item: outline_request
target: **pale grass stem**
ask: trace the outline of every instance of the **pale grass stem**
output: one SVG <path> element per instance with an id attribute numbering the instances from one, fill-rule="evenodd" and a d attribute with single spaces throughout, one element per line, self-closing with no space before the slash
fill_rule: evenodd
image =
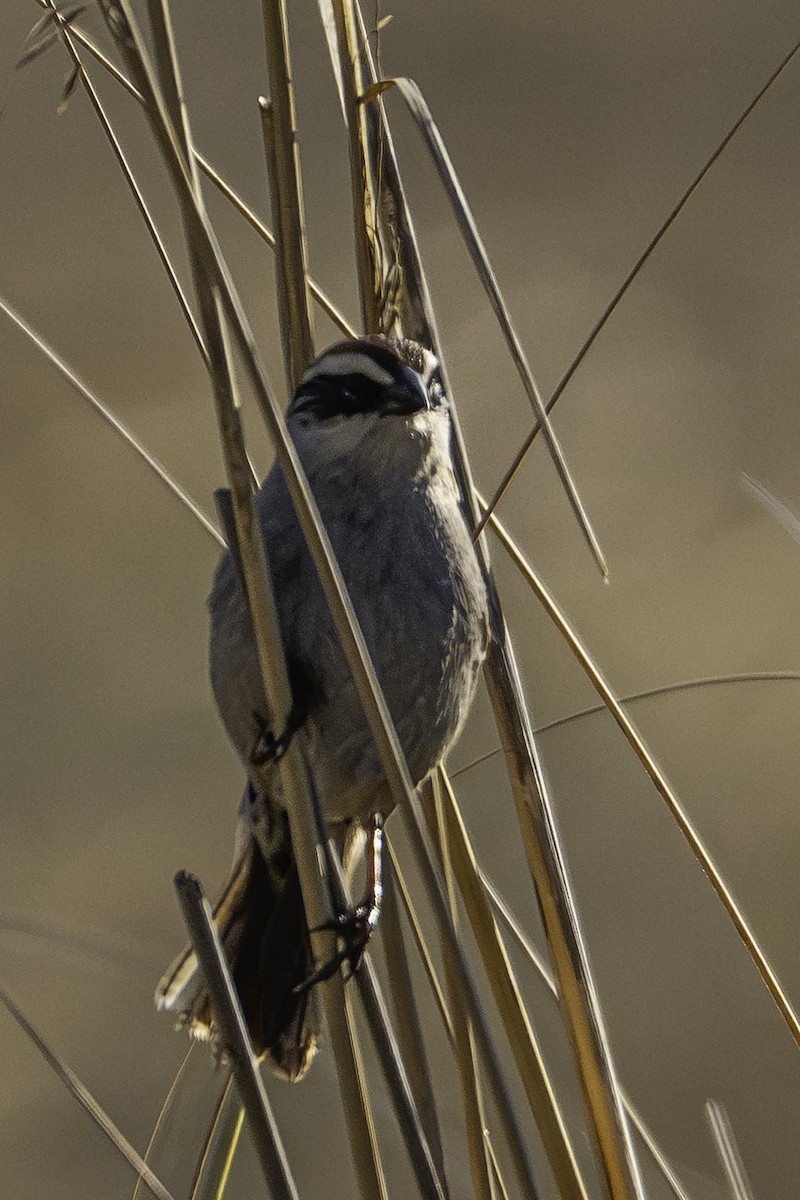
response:
<path id="1" fill-rule="evenodd" d="M 601 332 L 636 278 L 681 212 L 736 134 L 800 49 L 798 41 L 783 58 L 753 99 L 727 131 L 701 169 L 683 193 L 637 259 L 583 341 L 577 353 L 561 378 L 545 407 L 549 414 L 565 390 Z M 532 427 L 485 508 L 477 532 L 481 532 L 518 472 L 541 427 L 538 421 Z"/>
<path id="2" fill-rule="evenodd" d="M 122 1156 L 137 1173 L 142 1182 L 157 1200 L 174 1200 L 172 1195 L 139 1154 L 74 1072 L 52 1049 L 27 1018 L 5 989 L 0 986 L 0 1003 L 30 1040 L 56 1076 Z"/>
<path id="3" fill-rule="evenodd" d="M 705 1113 L 718 1155 L 729 1186 L 732 1200 L 755 1200 L 755 1194 L 739 1150 L 728 1112 L 722 1104 L 713 1099 L 708 1099 L 705 1106 Z"/>
<path id="4" fill-rule="evenodd" d="M 187 493 L 175 481 L 164 468 L 114 415 L 108 407 L 93 394 L 58 354 L 0 296 L 0 307 L 123 440 L 132 449 L 137 453 L 218 544 L 224 546 L 224 539 Z M 629 704 L 652 697 L 699 688 L 762 682 L 800 682 L 800 673 L 788 671 L 765 671 L 699 678 L 638 692 L 620 699 L 620 703 Z M 435 995 L 440 1013 L 450 1041 L 454 1036 L 446 1002 L 429 955 L 412 900 L 389 843 L 389 850 L 395 869 L 399 896 L 408 915 L 416 945 Z M 555 981 L 543 959 L 521 931 L 520 927 L 490 881 L 482 872 L 482 880 L 498 911 L 553 994 L 557 995 Z M 688 1200 L 688 1196 L 635 1109 L 628 1105 L 630 1116 L 658 1163 L 679 1200 Z M 538 734 L 607 709 L 604 702 L 537 727 Z M 454 779 L 502 751 L 496 748 L 451 774 Z"/>
<path id="5" fill-rule="evenodd" d="M 648 749 L 638 731 L 547 588 L 502 524 L 494 515 L 491 519 L 492 529 L 559 631 L 625 736 L 665 802 L 704 872 L 708 877 L 785 1021 L 796 1043 L 800 1047 L 800 1021 L 776 974 L 761 948 L 745 917 L 673 788 Z M 479 501 L 485 508 L 485 502 L 479 496 Z"/>

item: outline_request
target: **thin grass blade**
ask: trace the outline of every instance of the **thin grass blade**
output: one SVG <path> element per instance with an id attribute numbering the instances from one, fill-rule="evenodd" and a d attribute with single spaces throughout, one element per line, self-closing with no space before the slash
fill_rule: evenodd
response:
<path id="1" fill-rule="evenodd" d="M 192 1054 L 194 1043 L 190 1043 L 178 1069 L 172 1080 L 160 1109 L 145 1150 L 144 1161 L 148 1163 L 160 1133 L 169 1114 L 182 1082 Z M 142 1178 L 138 1177 L 130 1200 L 138 1200 L 142 1185 Z"/>
<path id="2" fill-rule="evenodd" d="M 144 1184 L 157 1200 L 174 1200 L 171 1194 L 121 1132 L 102 1107 L 72 1070 L 51 1048 L 25 1016 L 5 989 L 0 986 L 0 1002 L 34 1045 L 53 1072 L 122 1156 L 134 1169 Z"/>
<path id="3" fill-rule="evenodd" d="M 108 406 L 95 395 L 66 362 L 43 338 L 4 298 L 0 295 L 0 309 L 33 343 L 75 390 L 145 463 L 159 479 L 220 546 L 224 546 L 225 542 L 218 530 L 196 503 L 167 470 L 146 448 L 112 411 Z"/>
<path id="4" fill-rule="evenodd" d="M 614 718 L 662 797 L 728 914 L 767 988 L 772 996 L 796 1043 L 800 1048 L 800 1019 L 740 908 L 678 797 L 640 735 L 562 611 L 501 522 L 494 515 L 491 519 L 492 529 L 561 634 Z M 479 497 L 480 504 L 485 507 L 485 501 Z"/>
<path id="5" fill-rule="evenodd" d="M 797 42 L 781 61 L 749 104 L 730 128 L 684 192 L 636 261 L 593 326 L 547 402 L 546 411 L 550 413 L 622 299 L 667 232 L 741 127 L 800 50 L 800 42 Z M 501 500 L 520 468 L 541 427 L 538 421 L 532 428 L 503 477 L 487 506 L 479 528 L 482 528 Z"/>
<path id="6" fill-rule="evenodd" d="M 554 1089 L 531 1023 L 522 1001 L 518 986 L 479 876 L 477 864 L 456 799 L 444 769 L 437 774 L 441 785 L 443 811 L 455 874 L 484 963 L 484 967 L 524 1085 L 527 1098 L 563 1200 L 586 1200 L 588 1193 L 583 1181 Z"/>
<path id="7" fill-rule="evenodd" d="M 411 79 L 398 77 L 379 83 L 379 89 L 393 83 L 400 91 L 427 145 L 477 273 L 487 294 L 527 396 L 543 430 L 554 465 L 586 541 L 604 579 L 608 578 L 608 568 L 603 553 L 568 466 L 560 443 L 551 424 L 525 352 L 519 339 L 465 194 L 449 154 L 427 104 L 417 84 Z M 376 99 L 374 88 L 363 99 Z"/>
<path id="8" fill-rule="evenodd" d="M 224 1087 L 201 1154 L 189 1200 L 222 1200 L 243 1126 L 245 1111 L 233 1081 L 233 1076 L 229 1075 Z"/>
<path id="9" fill-rule="evenodd" d="M 773 518 L 777 520 L 796 542 L 800 542 L 800 517 L 781 501 L 762 484 L 745 473 L 740 472 L 740 481 L 742 486 Z"/>
<path id="10" fill-rule="evenodd" d="M 720 1102 L 709 1098 L 705 1106 L 705 1112 L 719 1158 L 731 1191 L 731 1200 L 755 1200 L 755 1194 L 739 1150 L 728 1112 Z"/>

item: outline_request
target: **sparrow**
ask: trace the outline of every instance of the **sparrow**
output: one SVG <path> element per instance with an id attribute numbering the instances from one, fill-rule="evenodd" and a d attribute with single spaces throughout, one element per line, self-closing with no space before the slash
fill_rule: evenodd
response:
<path id="1" fill-rule="evenodd" d="M 490 636 L 487 594 L 453 466 L 449 411 L 435 355 L 415 343 L 373 336 L 338 342 L 318 356 L 304 374 L 286 414 L 287 427 L 307 475 L 414 781 L 421 784 L 451 749 L 468 715 Z M 311 778 L 329 831 L 352 860 L 365 843 L 362 830 L 379 828 L 393 804 L 376 749 L 279 464 L 274 465 L 257 494 L 256 508 L 273 586 L 294 703 L 288 729 L 276 729 L 264 692 L 250 618 L 236 561 L 230 551 L 223 552 L 210 593 L 210 679 L 220 717 L 243 766 L 247 779 L 239 809 L 233 870 L 214 913 L 255 1050 L 281 1076 L 296 1082 L 308 1071 L 318 1041 L 319 1015 L 311 980 L 325 976 L 315 970 L 277 761 L 288 739 L 301 729 Z M 181 1018 L 195 1037 L 214 1036 L 211 1008 L 194 954 L 187 949 L 172 965 L 157 986 L 156 1006 Z"/>

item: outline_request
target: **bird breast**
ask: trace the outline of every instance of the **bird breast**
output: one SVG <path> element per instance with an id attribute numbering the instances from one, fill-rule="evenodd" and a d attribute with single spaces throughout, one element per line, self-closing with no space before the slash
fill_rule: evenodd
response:
<path id="1" fill-rule="evenodd" d="M 487 644 L 486 597 L 481 572 L 449 472 L 422 470 L 414 479 L 404 472 L 391 486 L 337 489 L 310 481 L 415 783 L 423 779 L 446 752 L 465 720 Z M 372 811 L 388 811 L 390 803 L 377 753 L 280 470 L 272 469 L 257 499 L 271 569 L 286 654 L 305 710 L 310 763 L 326 817 L 332 821 L 366 817 Z M 211 598 L 211 678 L 223 722 L 246 767 L 254 740 L 253 712 L 263 712 L 264 703 L 250 623 L 229 555 L 223 557 Z"/>

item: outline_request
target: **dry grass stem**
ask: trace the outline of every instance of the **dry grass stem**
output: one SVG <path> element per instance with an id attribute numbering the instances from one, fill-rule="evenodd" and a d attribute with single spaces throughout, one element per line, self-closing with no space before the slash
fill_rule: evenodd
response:
<path id="1" fill-rule="evenodd" d="M 284 0 L 262 0 L 272 110 L 268 117 L 264 100 L 260 101 L 265 128 L 265 135 L 275 231 L 280 324 L 289 382 L 289 393 L 293 394 L 314 354 L 314 334 L 307 287 L 308 261 L 295 106 Z"/>
<path id="2" fill-rule="evenodd" d="M 570 648 L 622 731 L 664 800 L 726 910 L 784 1019 L 796 1043 L 800 1046 L 800 1023 L 792 1005 L 742 912 L 689 817 L 666 777 L 646 746 L 642 738 L 561 610 L 519 548 L 496 517 L 492 517 L 492 528 Z"/>
<path id="3" fill-rule="evenodd" d="M 558 991 L 553 973 L 542 956 L 524 933 L 519 923 L 491 881 L 479 867 L 478 875 L 489 899 L 510 932 L 549 990 L 554 999 L 558 1000 Z M 651 1131 L 633 1104 L 625 1089 L 620 1086 L 620 1094 L 629 1117 L 677 1200 L 690 1200 L 689 1196 Z"/>
<path id="4" fill-rule="evenodd" d="M 245 1111 L 233 1081 L 233 1076 L 229 1075 L 226 1081 L 200 1157 L 190 1195 L 190 1200 L 222 1200 L 243 1125 Z"/>
<path id="5" fill-rule="evenodd" d="M 298 1195 L 276 1123 L 273 1116 L 227 962 L 209 906 L 196 879 L 182 871 L 176 878 L 175 883 L 184 919 L 205 978 L 224 1048 L 230 1060 L 238 1091 L 248 1116 L 255 1149 L 273 1200 L 298 1200 Z"/>
<path id="6" fill-rule="evenodd" d="M 431 1072 L 420 1022 L 420 1018 L 410 971 L 408 953 L 402 926 L 394 867 L 387 853 L 383 865 L 384 898 L 381 915 L 380 933 L 385 950 L 388 991 L 394 1016 L 400 1053 L 407 1072 L 423 1129 L 432 1153 L 438 1174 L 446 1187 L 444 1156 Z"/>
<path id="7" fill-rule="evenodd" d="M 464 1112 L 466 1142 L 475 1200 L 494 1200 L 493 1183 L 487 1143 L 484 1132 L 487 1127 L 475 1042 L 470 1022 L 458 988 L 450 954 L 447 945 L 442 944 L 442 957 L 453 1030 L 453 1048 L 461 1082 L 462 1105 Z M 443 873 L 447 883 L 451 917 L 454 925 L 458 929 L 459 915 L 446 828 L 442 811 L 439 778 L 435 775 L 432 784 L 426 784 L 422 795 L 431 836 L 436 838 Z"/>
<path id="8" fill-rule="evenodd" d="M 740 481 L 743 488 L 774 518 L 778 521 L 796 542 L 800 542 L 800 517 L 781 501 L 762 484 L 745 473 L 740 472 Z"/>
<path id="9" fill-rule="evenodd" d="M 390 840 L 386 841 L 398 886 L 400 897 L 411 928 L 416 946 L 435 999 L 443 1025 L 452 1049 L 456 1050 L 454 1026 L 442 986 L 433 963 L 428 946 L 407 885 Z M 514 1115 L 513 1103 L 504 1076 L 500 1075 L 490 1075 L 490 1085 L 506 1138 L 514 1148 L 514 1139 L 519 1139 L 519 1146 L 516 1151 L 517 1155 L 523 1154 L 523 1135 Z M 488 1130 L 483 1131 L 495 1179 L 503 1182 Z M 476 1039 L 477 1048 L 483 1055 L 483 1047 Z M 510 1114 L 509 1119 L 504 1121 L 504 1114 Z M 504 1184 L 500 1190 L 505 1193 Z"/>
<path id="10" fill-rule="evenodd" d="M 485 676 L 505 747 L 525 847 L 560 976 L 566 981 L 564 1011 L 613 1200 L 630 1200 L 642 1196 L 635 1153 L 624 1111 L 618 1093 L 607 1040 L 557 836 L 550 803 L 536 757 L 523 695 L 499 600 L 487 563 L 487 578 L 495 639 L 489 649 Z M 441 356 L 429 296 L 390 141 L 378 104 L 359 106 L 374 119 L 364 122 L 349 110 L 355 95 L 363 95 L 363 78 L 375 81 L 366 38 L 356 47 L 354 3 L 339 0 L 335 6 L 341 69 L 345 76 L 358 53 L 358 74 L 344 86 L 349 129 L 360 145 L 351 148 L 354 209 L 357 226 L 357 247 L 368 259 L 360 263 L 361 280 L 380 270 L 375 286 L 376 296 L 385 294 L 389 275 L 399 261 L 401 266 L 396 319 L 405 332 L 399 313 L 407 311 L 416 337 Z M 404 807 L 430 904 L 444 936 L 446 921 L 446 895 L 416 807 Z M 466 963 L 458 959 L 459 974 L 482 1051 L 486 1053 L 490 1082 L 513 1135 L 516 1119 L 502 1109 L 503 1086 L 494 1074 L 496 1065 Z M 455 408 L 451 408 L 457 476 L 475 521 L 471 476 Z M 395 247 L 396 257 L 382 262 L 373 239 L 375 230 L 389 236 L 401 217 L 406 222 Z M 522 1177 L 528 1158 L 512 1138 L 516 1166 Z M 446 392 L 451 394 L 444 367 L 441 372 Z"/>
<path id="11" fill-rule="evenodd" d="M 391 838 L 387 831 L 386 845 L 393 875 L 393 879 L 397 886 L 399 896 L 410 927 L 415 945 L 433 993 L 446 1034 L 452 1046 L 454 1042 L 454 1032 L 448 1003 L 434 966 L 430 951 L 407 883 L 393 847 Z"/>
<path id="12" fill-rule="evenodd" d="M 122 1156 L 137 1173 L 142 1182 L 157 1200 L 174 1200 L 171 1194 L 135 1149 L 70 1067 L 59 1058 L 26 1017 L 7 992 L 0 986 L 0 1003 L 23 1031 L 39 1052 L 53 1072 Z"/>
<path id="13" fill-rule="evenodd" d="M 747 683 L 778 682 L 800 682 L 800 671 L 757 671 L 733 673 L 725 675 L 695 678 L 631 693 L 617 699 L 621 706 L 652 698 L 665 696 L 691 690 Z M 606 703 L 599 703 L 536 726 L 533 731 L 536 736 L 608 710 Z M 497 747 L 478 756 L 463 766 L 450 773 L 450 778 L 455 779 L 502 753 L 502 749 Z"/>
<path id="14" fill-rule="evenodd" d="M 627 291 L 667 232 L 735 135 L 800 49 L 798 41 L 781 61 L 751 102 L 728 130 L 644 249 L 582 343 L 576 355 L 563 375 L 547 403 L 545 412 L 550 413 Z M 482 528 L 501 500 L 520 468 L 541 427 L 538 421 L 533 426 L 487 505 L 480 526 Z"/>
<path id="15" fill-rule="evenodd" d="M 193 145 L 192 154 L 200 169 L 258 235 L 273 250 L 276 244 L 274 235 L 268 227 L 225 180 L 204 155 Z M 107 72 L 118 83 L 140 104 L 144 106 L 144 98 L 139 90 L 80 28 L 67 20 L 67 15 L 62 15 L 62 24 L 68 23 L 71 36 L 74 42 L 82 46 Z M 313 298 L 322 310 L 339 329 L 345 337 L 355 337 L 356 333 L 352 325 L 313 278 L 308 276 L 308 288 Z M 40 7 L 49 9 L 51 0 L 34 0 Z"/>
<path id="16" fill-rule="evenodd" d="M 604 579 L 608 579 L 608 569 L 605 558 L 568 466 L 559 440 L 551 424 L 525 352 L 514 327 L 510 314 L 467 200 L 446 147 L 423 96 L 415 82 L 407 78 L 398 77 L 378 84 L 379 89 L 393 83 L 401 93 L 425 140 L 479 278 L 487 294 L 526 394 L 537 417 L 558 475 L 589 548 Z"/>
<path id="17" fill-rule="evenodd" d="M 755 1194 L 739 1150 L 727 1110 L 717 1100 L 709 1099 L 705 1106 L 705 1112 L 719 1158 L 731 1192 L 731 1200 L 755 1200 Z"/>
<path id="18" fill-rule="evenodd" d="M 477 865 L 456 799 L 443 768 L 439 772 L 442 809 L 455 876 L 505 1030 L 526 1095 L 563 1200 L 587 1200 L 587 1190 L 581 1175 L 549 1073 L 520 994 L 519 989 L 479 875 Z"/>
<path id="19" fill-rule="evenodd" d="M 43 338 L 4 298 L 0 295 L 0 309 L 32 342 L 73 388 L 112 428 L 139 456 L 169 490 L 220 546 L 224 546 L 224 540 L 215 526 L 189 495 L 159 461 L 143 445 L 136 437 L 116 416 L 107 405 L 96 396 L 65 361 Z"/>
<path id="20" fill-rule="evenodd" d="M 195 1045 L 190 1043 L 168 1089 L 145 1149 L 144 1161 L 148 1163 L 161 1131 L 182 1083 Z M 142 1179 L 138 1177 L 134 1186 L 131 1200 L 137 1200 L 141 1193 Z"/>
<path id="21" fill-rule="evenodd" d="M 50 4 L 59 33 L 77 69 L 80 69 L 80 79 L 109 142 L 139 211 L 144 221 L 195 342 L 204 361 L 208 363 L 208 350 L 165 246 L 139 186 L 97 93 L 80 61 L 75 45 L 75 41 L 65 20 L 58 14 L 53 0 L 45 0 Z"/>
<path id="22" fill-rule="evenodd" d="M 391 1025 L 383 996 L 373 964 L 367 954 L 360 965 L 355 980 L 373 1040 L 375 1050 L 387 1088 L 395 1109 L 421 1195 L 432 1200 L 447 1200 L 447 1188 L 440 1175 L 419 1116 L 416 1103 Z M 331 879 L 339 912 L 352 910 L 352 902 L 335 844 L 330 840 L 328 848 L 332 869 Z"/>

